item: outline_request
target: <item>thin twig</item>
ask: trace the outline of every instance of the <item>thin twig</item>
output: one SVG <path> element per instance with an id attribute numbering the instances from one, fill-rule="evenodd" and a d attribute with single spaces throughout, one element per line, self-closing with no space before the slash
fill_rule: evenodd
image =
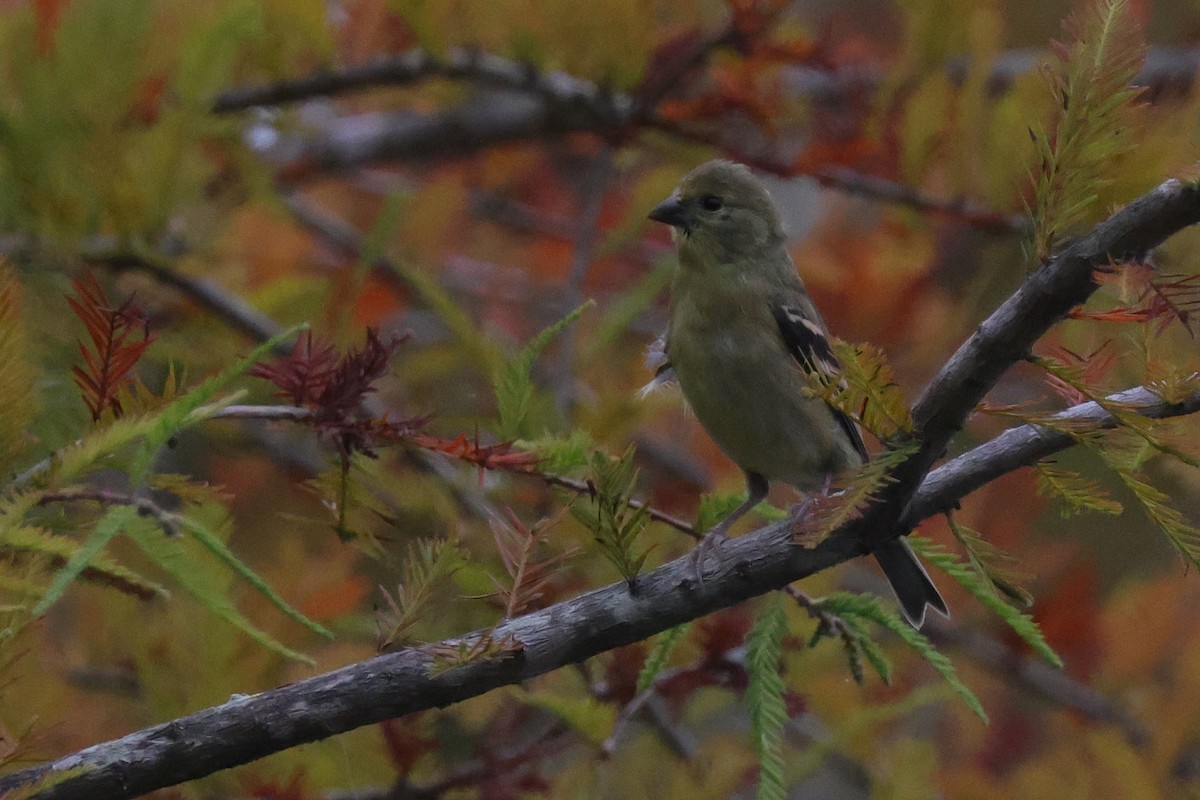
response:
<path id="1" fill-rule="evenodd" d="M 229 292 L 211 280 L 183 275 L 166 259 L 144 253 L 118 250 L 91 250 L 80 253 L 83 259 L 119 272 L 132 271 L 145 273 L 160 283 L 172 287 L 227 325 L 256 341 L 266 341 L 282 331 L 282 326 L 239 296 Z M 277 354 L 285 355 L 291 346 L 282 342 L 276 349 Z"/>
<path id="2" fill-rule="evenodd" d="M 463 80 L 510 89 L 548 93 L 561 103 L 573 98 L 583 103 L 594 97 L 596 89 L 591 83 L 563 73 L 538 73 L 531 65 L 475 50 L 451 48 L 442 58 L 420 50 L 374 59 L 371 63 L 325 70 L 305 76 L 260 85 L 226 89 L 213 104 L 213 113 L 225 114 L 262 106 L 278 106 L 391 86 L 406 86 L 432 78 Z M 804 64 L 796 68 L 798 73 L 785 83 L 794 98 L 820 103 L 834 103 L 844 96 L 873 92 L 886 80 L 886 71 L 857 65 L 829 68 Z M 1134 80 L 1133 85 L 1147 87 L 1153 97 L 1183 94 L 1193 85 L 1200 68 L 1200 48 L 1189 46 L 1155 45 L 1148 52 L 1144 67 Z M 1046 61 L 1047 52 L 1037 49 L 1016 49 L 1000 54 L 994 62 L 986 84 L 992 94 L 1007 92 L 1015 80 Z M 696 60 L 681 60 L 675 74 L 680 75 L 702 63 L 705 51 L 732 42 L 732 33 L 728 27 L 717 30 L 695 48 Z M 945 64 L 946 73 L 955 83 L 961 83 L 968 73 L 963 59 L 952 59 Z"/>
<path id="3" fill-rule="evenodd" d="M 591 114 L 619 119 L 628 117 L 632 109 L 632 100 L 621 95 L 608 93 L 588 81 L 560 72 L 543 73 L 526 64 L 481 51 L 452 47 L 441 57 L 422 50 L 414 50 L 399 55 L 379 58 L 367 65 L 324 71 L 300 78 L 252 87 L 228 89 L 219 96 L 213 106 L 214 113 L 221 114 L 259 106 L 276 105 L 386 86 L 405 86 L 428 78 L 467 79 L 486 85 L 529 92 L 558 107 L 577 107 Z"/>
<path id="4" fill-rule="evenodd" d="M 694 525 L 655 508 L 640 500 L 632 499 L 628 502 L 631 508 L 637 509 L 646 508 L 648 517 L 665 524 L 697 540 L 703 539 L 703 534 L 695 529 Z M 548 484 L 561 487 L 581 495 L 589 495 L 594 493 L 594 488 L 588 481 L 547 473 L 542 474 L 533 473 Z"/>
<path id="5" fill-rule="evenodd" d="M 151 517 L 155 520 L 167 535 L 174 536 L 179 534 L 179 515 L 163 508 L 148 497 L 140 496 L 109 490 L 90 488 L 75 488 L 65 490 L 48 492 L 38 495 L 38 505 L 84 501 L 95 502 L 105 506 L 128 506 L 136 509 L 139 515 Z"/>

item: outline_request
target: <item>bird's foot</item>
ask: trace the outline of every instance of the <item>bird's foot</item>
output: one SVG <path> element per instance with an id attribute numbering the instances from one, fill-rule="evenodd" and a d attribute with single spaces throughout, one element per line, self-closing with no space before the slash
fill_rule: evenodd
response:
<path id="1" fill-rule="evenodd" d="M 814 521 L 817 509 L 825 495 L 814 493 L 804 497 L 800 502 L 791 506 L 788 511 L 787 521 L 791 530 L 800 531 L 808 527 Z"/>
<path id="2" fill-rule="evenodd" d="M 827 510 L 835 495 L 831 494 L 832 482 L 832 475 L 826 477 L 820 489 L 807 494 L 800 502 L 790 507 L 787 519 L 789 527 L 798 543 L 804 544 L 804 538 L 812 533 L 813 529 L 819 525 L 823 510 Z"/>
<path id="3" fill-rule="evenodd" d="M 704 583 L 704 569 L 707 558 L 710 553 L 720 548 L 729 538 L 725 532 L 727 526 L 719 525 L 703 536 L 692 552 L 691 556 L 693 571 L 698 583 Z"/>

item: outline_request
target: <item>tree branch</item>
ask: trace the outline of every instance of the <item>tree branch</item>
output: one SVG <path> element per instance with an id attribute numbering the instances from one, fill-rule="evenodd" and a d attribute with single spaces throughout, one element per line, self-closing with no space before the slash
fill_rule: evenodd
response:
<path id="1" fill-rule="evenodd" d="M 296 78 L 254 86 L 230 88 L 218 96 L 212 108 L 214 114 L 226 114 L 263 106 L 274 106 L 386 87 L 406 86 L 431 78 L 470 80 L 483 84 L 585 101 L 594 96 L 595 85 L 562 72 L 540 74 L 530 65 L 480 51 L 452 48 L 441 59 L 420 49 L 377 59 L 368 64 L 327 70 Z M 1152 95 L 1184 94 L 1193 84 L 1200 67 L 1200 48 L 1158 45 L 1149 49 L 1144 66 L 1133 83 L 1148 88 Z M 828 103 L 850 93 L 874 91 L 884 81 L 884 71 L 858 66 L 829 69 L 803 65 L 801 74 L 793 76 L 788 85 L 794 95 Z M 1047 56 L 1041 49 L 1017 49 L 1002 54 L 994 64 L 986 85 L 995 94 L 1005 92 L 1017 78 L 1035 69 Z M 962 83 L 968 71 L 964 60 L 951 60 L 945 70 L 953 82 Z M 714 46 L 729 42 L 728 32 L 715 32 L 709 43 Z"/>
<path id="2" fill-rule="evenodd" d="M 260 106 L 278 105 L 387 86 L 397 87 L 432 78 L 467 79 L 485 85 L 525 92 L 542 97 L 548 103 L 558 108 L 580 107 L 591 113 L 603 107 L 617 118 L 626 117 L 633 109 L 632 99 L 619 95 L 611 95 L 589 81 L 561 72 L 541 73 L 531 65 L 476 50 L 451 48 L 442 58 L 420 49 L 378 59 L 367 65 L 325 71 L 295 79 L 257 86 L 232 88 L 222 93 L 213 105 L 213 113 L 224 114 Z"/>
<path id="3" fill-rule="evenodd" d="M 796 546 L 788 523 L 783 521 L 730 541 L 711 555 L 703 584 L 696 581 L 692 556 L 681 557 L 639 577 L 632 589 L 624 581 L 497 625 L 493 631 L 478 631 L 441 644 L 456 649 L 458 641 L 511 640 L 519 645 L 510 653 L 435 672 L 429 649 L 411 649 L 383 655 L 270 691 L 244 697 L 92 747 L 50 763 L 0 778 L 0 794 L 49 776 L 57 782 L 32 795 L 39 800 L 81 800 L 130 798 L 361 726 L 477 696 L 498 687 L 530 679 L 738 603 L 855 557 L 864 549 L 849 525 L 810 549 Z M 1007 432 L 944 465 L 927 477 L 903 521 L 913 525 L 1000 474 L 996 463 L 1007 464 L 1006 472 L 1072 445 L 1069 437 L 1027 424 Z M 1178 404 L 1166 404 L 1141 387 L 1112 396 L 1150 417 L 1176 416 L 1200 410 L 1200 391 Z M 1094 403 L 1084 403 L 1057 415 L 1076 424 L 1091 420 L 1100 429 L 1113 427 L 1114 421 Z"/>
<path id="4" fill-rule="evenodd" d="M 1096 402 L 1085 402 L 1050 417 L 1051 426 L 1024 425 L 1012 428 L 928 474 L 909 511 L 909 519 L 918 521 L 953 509 L 959 500 L 995 479 L 1020 467 L 1029 465 L 1072 446 L 1077 441 L 1061 429 L 1098 431 L 1116 428 L 1119 422 Z M 1130 409 L 1141 415 L 1156 419 L 1187 415 L 1200 411 L 1200 393 L 1193 394 L 1178 403 L 1167 403 L 1145 387 L 1137 387 L 1105 397 L 1105 404 Z"/>
<path id="5" fill-rule="evenodd" d="M 914 437 L 920 449 L 892 473 L 895 481 L 884 490 L 879 501 L 848 527 L 862 538 L 865 552 L 906 531 L 899 519 L 934 463 L 945 453 L 953 437 L 961 430 L 969 414 L 1009 367 L 1029 354 L 1034 343 L 1052 326 L 1088 299 L 1098 286 L 1094 279 L 1095 270 L 1142 256 L 1172 234 L 1200 221 L 1200 185 L 1171 179 L 1129 204 L 1034 270 L 1013 295 L 991 314 L 950 358 L 926 388 L 913 409 Z"/>
<path id="6" fill-rule="evenodd" d="M 226 291 L 212 280 L 184 275 L 172 267 L 167 259 L 144 253 L 112 249 L 108 243 L 93 242 L 88 244 L 80 255 L 84 261 L 100 265 L 118 272 L 133 271 L 147 274 L 160 283 L 173 288 L 230 327 L 255 341 L 265 341 L 281 332 L 281 326 L 241 297 Z M 286 355 L 290 350 L 290 344 L 281 344 L 276 350 L 277 355 Z"/>
<path id="7" fill-rule="evenodd" d="M 345 116 L 330 123 L 322 136 L 284 138 L 263 154 L 293 181 L 315 173 L 345 170 L 378 160 L 454 156 L 510 141 L 581 132 L 615 137 L 641 124 L 679 137 L 736 152 L 734 143 L 659 117 L 656 105 L 691 70 L 717 48 L 732 43 L 737 32 L 730 26 L 700 39 L 652 84 L 636 94 L 614 93 L 590 82 L 561 72 L 540 73 L 531 66 L 479 51 L 452 49 L 443 59 L 417 50 L 364 66 L 328 72 L 264 86 L 229 90 L 218 99 L 213 111 L 223 113 L 260 105 L 271 105 L 382 86 L 401 86 L 436 77 L 472 81 L 495 91 L 476 94 L 470 102 L 449 111 L 426 114 L 403 111 Z M 798 173 L 793 163 L 782 164 L 764 156 L 739 151 L 738 158 L 768 172 L 793 177 L 803 173 L 825 187 L 951 219 L 993 233 L 1009 234 L 1026 229 L 1022 217 L 992 211 L 963 200 L 941 200 L 887 179 L 836 166 Z"/>

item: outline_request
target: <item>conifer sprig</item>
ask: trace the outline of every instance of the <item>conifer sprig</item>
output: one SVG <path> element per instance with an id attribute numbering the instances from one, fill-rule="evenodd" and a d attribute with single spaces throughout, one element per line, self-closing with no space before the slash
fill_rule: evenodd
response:
<path id="1" fill-rule="evenodd" d="M 1140 90 L 1130 86 L 1145 58 L 1143 31 L 1127 0 L 1103 0 L 1088 3 L 1065 20 L 1063 27 L 1065 41 L 1054 43 L 1056 65 L 1044 67 L 1056 111 L 1054 118 L 1043 131 L 1030 131 L 1036 150 L 1036 164 L 1032 171 L 1033 197 L 1031 212 L 1034 222 L 1034 252 L 1039 261 L 1045 261 L 1058 244 L 1098 210 L 1102 189 L 1112 182 L 1112 162 L 1127 153 L 1134 144 L 1129 130 L 1135 125 L 1134 112 Z"/>

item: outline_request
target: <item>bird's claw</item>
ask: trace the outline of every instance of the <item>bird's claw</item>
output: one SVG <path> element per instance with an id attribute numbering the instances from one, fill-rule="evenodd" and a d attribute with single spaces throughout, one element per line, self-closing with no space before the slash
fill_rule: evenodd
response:
<path id="1" fill-rule="evenodd" d="M 724 532 L 723 528 L 719 526 L 706 534 L 695 547 L 691 555 L 693 570 L 697 582 L 702 584 L 704 580 L 703 576 L 705 563 L 710 552 L 720 548 L 729 538 Z"/>

